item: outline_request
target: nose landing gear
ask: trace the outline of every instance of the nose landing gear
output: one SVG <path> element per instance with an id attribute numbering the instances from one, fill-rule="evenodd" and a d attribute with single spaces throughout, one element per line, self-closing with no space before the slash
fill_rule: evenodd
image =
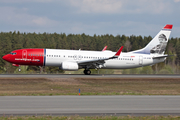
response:
<path id="1" fill-rule="evenodd" d="M 86 75 L 90 75 L 91 73 L 91 71 L 89 70 L 84 70 L 84 74 Z"/>
<path id="2" fill-rule="evenodd" d="M 20 64 L 19 67 L 18 71 L 20 72 L 21 70 Z"/>

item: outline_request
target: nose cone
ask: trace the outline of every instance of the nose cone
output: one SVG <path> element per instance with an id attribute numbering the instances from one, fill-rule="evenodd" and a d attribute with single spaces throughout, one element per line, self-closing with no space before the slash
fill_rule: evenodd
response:
<path id="1" fill-rule="evenodd" d="M 7 61 L 8 59 L 8 55 L 4 55 L 2 58 Z"/>

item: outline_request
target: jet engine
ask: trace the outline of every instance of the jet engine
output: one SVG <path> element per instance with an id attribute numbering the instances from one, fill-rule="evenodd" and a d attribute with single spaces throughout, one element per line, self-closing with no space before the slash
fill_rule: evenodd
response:
<path id="1" fill-rule="evenodd" d="M 64 70 L 73 71 L 79 70 L 77 69 L 79 68 L 77 63 L 69 62 L 63 62 L 60 68 L 60 69 Z"/>

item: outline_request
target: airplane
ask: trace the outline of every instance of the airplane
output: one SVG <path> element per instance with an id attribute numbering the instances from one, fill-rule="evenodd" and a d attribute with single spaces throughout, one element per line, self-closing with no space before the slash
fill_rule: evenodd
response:
<path id="1" fill-rule="evenodd" d="M 60 69 L 70 71 L 75 71 L 79 69 L 84 69 L 84 74 L 86 75 L 90 75 L 91 73 L 90 69 L 127 69 L 140 67 L 152 65 L 165 61 L 165 59 L 169 56 L 166 54 L 164 54 L 173 25 L 169 24 L 162 28 L 162 29 L 144 48 L 137 50 L 129 52 L 122 52 L 123 46 L 121 46 L 117 52 L 113 52 L 105 49 L 108 47 L 106 45 L 102 51 L 96 51 L 76 50 L 54 49 L 29 48 L 21 49 L 12 51 L 12 52 L 2 57 L 5 61 L 7 61 L 11 63 L 15 66 L 25 65 L 46 66 L 58 66 Z"/>

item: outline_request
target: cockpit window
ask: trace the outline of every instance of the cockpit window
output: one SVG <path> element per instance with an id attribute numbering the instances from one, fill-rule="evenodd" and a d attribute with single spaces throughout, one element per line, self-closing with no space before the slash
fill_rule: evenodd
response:
<path id="1" fill-rule="evenodd" d="M 17 54 L 13 52 L 9 53 L 12 55 L 16 55 Z"/>

